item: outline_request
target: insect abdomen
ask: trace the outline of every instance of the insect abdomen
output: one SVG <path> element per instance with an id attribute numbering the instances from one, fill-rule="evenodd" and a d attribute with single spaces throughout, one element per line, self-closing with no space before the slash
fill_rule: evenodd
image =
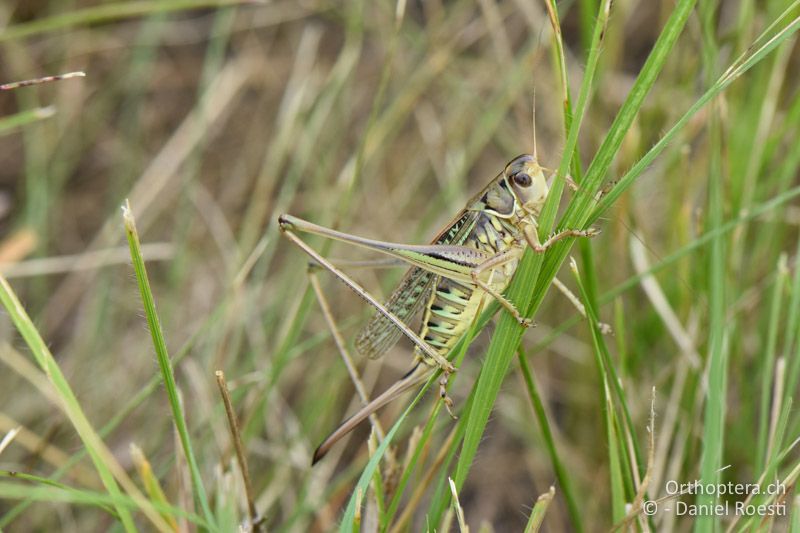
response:
<path id="1" fill-rule="evenodd" d="M 467 283 L 459 282 L 440 276 L 436 281 L 425 311 L 420 336 L 442 356 L 446 356 L 471 324 L 480 308 L 481 301 L 486 293 L 477 286 Z M 510 248 L 516 240 L 507 224 L 504 220 L 489 214 L 482 214 L 465 241 L 463 245 L 486 252 L 489 257 Z M 510 276 L 504 273 L 498 277 L 501 281 L 492 283 L 493 288 L 499 292 L 504 290 Z M 422 351 L 416 348 L 414 353 L 429 365 L 436 365 Z M 515 263 L 507 266 L 512 270 L 516 267 Z"/>
<path id="2" fill-rule="evenodd" d="M 477 312 L 483 292 L 470 285 L 454 281 L 443 277 L 439 277 L 431 296 L 423 318 L 423 326 L 420 336 L 440 354 L 445 355 L 449 352 L 471 323 Z M 416 348 L 415 354 L 429 364 L 433 366 L 435 362 L 430 360 L 422 351 Z"/>

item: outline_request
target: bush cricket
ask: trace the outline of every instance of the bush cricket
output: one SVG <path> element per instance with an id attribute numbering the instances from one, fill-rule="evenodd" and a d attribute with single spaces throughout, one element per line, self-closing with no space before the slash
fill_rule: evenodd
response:
<path id="1" fill-rule="evenodd" d="M 341 424 L 315 451 L 313 462 L 319 461 L 335 443 L 371 414 L 408 389 L 428 378 L 437 368 L 441 368 L 440 395 L 452 417 L 452 403 L 446 393 L 447 377 L 456 370 L 446 357 L 477 316 L 487 295 L 497 300 L 521 325 L 532 325 L 502 293 L 508 285 L 527 246 L 540 254 L 558 240 L 568 237 L 592 237 L 599 232 L 594 229 L 583 230 L 565 229 L 540 242 L 537 231 L 537 219 L 550 189 L 535 155 L 521 155 L 512 160 L 487 186 L 469 201 L 464 209 L 427 245 L 408 245 L 372 240 L 329 229 L 286 214 L 279 216 L 279 226 L 283 233 L 323 267 L 331 272 L 378 311 L 356 338 L 358 352 L 371 358 L 381 357 L 404 334 L 414 342 L 414 367 L 393 385 Z M 310 247 L 296 235 L 295 231 L 309 232 L 385 254 L 412 265 L 384 306 L 349 277 Z M 424 314 L 418 335 L 405 324 L 424 305 Z M 558 289 L 567 290 L 559 282 Z"/>

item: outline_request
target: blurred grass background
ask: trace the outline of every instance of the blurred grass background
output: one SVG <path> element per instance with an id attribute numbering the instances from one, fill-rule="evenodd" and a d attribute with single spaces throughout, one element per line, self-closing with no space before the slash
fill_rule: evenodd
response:
<path id="1" fill-rule="evenodd" d="M 241 424 L 257 508 L 270 531 L 324 531 L 335 529 L 369 455 L 364 426 L 312 470 L 309 459 L 315 447 L 359 402 L 307 281 L 305 256 L 278 235 L 276 216 L 284 211 L 356 234 L 398 242 L 425 243 L 515 155 L 533 150 L 532 103 L 535 89 L 538 156 L 548 168 L 559 168 L 566 136 L 558 41 L 573 98 L 577 98 L 601 7 L 597 0 L 557 3 L 562 32 L 555 34 L 545 3 L 516 0 L 393 2 L 53 2 L 7 1 L 0 6 L 0 82 L 83 69 L 87 77 L 0 93 L 0 266 L 44 341 L 39 347 L 21 329 L 12 307 L 1 319 L 0 431 L 21 430 L 1 454 L 0 525 L 10 531 L 55 530 L 75 531 L 201 527 L 231 531 L 248 513 L 214 370 L 225 370 Z M 556 291 L 546 297 L 521 345 L 525 356 L 511 366 L 458 499 L 473 530 L 522 531 L 538 496 L 556 488 L 543 522 L 546 531 L 606 531 L 643 500 L 663 497 L 667 480 L 689 482 L 725 466 L 720 480 L 754 484 L 762 476 L 796 481 L 799 418 L 793 407 L 800 370 L 800 271 L 797 267 L 800 99 L 795 35 L 796 2 L 707 1 L 697 4 L 606 174 L 607 189 L 631 168 L 740 55 L 755 50 L 765 29 L 781 44 L 680 129 L 665 150 L 599 221 L 603 235 L 575 249 L 581 284 L 564 267 L 559 277 L 585 298 L 616 333 L 598 338 Z M 415 468 L 377 474 L 360 520 L 365 530 L 458 530 L 445 480 L 454 474 L 462 426 L 439 413 L 422 438 L 411 429 L 439 407 L 428 393 L 397 432 L 395 456 L 400 466 L 415 451 Z M 677 2 L 617 0 L 607 21 L 571 172 L 589 166 Z M 120 206 L 127 197 L 132 206 L 209 509 L 205 514 L 170 413 L 126 245 Z M 84 433 L 60 408 L 68 395 L 31 362 L 49 348 L 91 425 L 151 503 L 160 499 L 146 484 L 157 479 L 170 506 L 162 524 L 99 480 Z M 800 515 L 791 489 L 783 498 L 789 516 L 773 521 L 718 519 L 702 523 L 667 512 L 629 521 L 626 528 L 672 531 L 798 526 Z M 320 278 L 345 338 L 352 339 L 371 311 L 337 281 Z M 475 337 L 449 391 L 458 409 L 466 409 L 491 337 L 491 326 Z M 410 368 L 410 343 L 403 342 L 379 362 L 359 363 L 373 396 Z M 358 270 L 353 274 L 376 295 L 387 295 L 403 270 Z M 361 251 L 307 239 L 335 259 L 365 258 Z M 653 461 L 647 462 L 652 388 L 656 388 Z M 387 428 L 405 407 L 401 400 L 380 413 Z M 618 379 L 624 395 L 610 393 Z"/>

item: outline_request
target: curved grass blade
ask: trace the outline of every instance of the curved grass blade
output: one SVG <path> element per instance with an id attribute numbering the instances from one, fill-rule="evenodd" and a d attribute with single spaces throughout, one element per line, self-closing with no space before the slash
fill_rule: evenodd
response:
<path id="1" fill-rule="evenodd" d="M 118 480 L 134 500 L 145 515 L 160 529 L 167 530 L 166 525 L 150 504 L 138 490 L 97 434 L 82 409 L 75 395 L 52 354 L 5 277 L 0 274 L 0 299 L 15 326 L 26 342 L 31 352 L 53 386 L 61 402 L 59 406 L 67 416 L 81 439 L 95 466 L 112 502 L 117 502 L 123 495 L 117 483 Z M 129 510 L 114 503 L 116 512 L 126 531 L 135 531 L 136 528 Z"/>
<path id="2" fill-rule="evenodd" d="M 132 498 L 123 494 L 115 496 L 105 493 L 75 488 L 56 483 L 43 477 L 15 473 L 11 477 L 41 484 L 41 486 L 30 486 L 12 482 L 0 482 L 0 500 L 29 500 L 47 503 L 62 502 L 96 507 L 112 514 L 118 519 L 116 511 L 120 509 L 134 510 L 140 505 Z M 193 513 L 188 513 L 183 509 L 160 502 L 153 502 L 153 507 L 157 512 L 167 516 L 183 518 L 202 528 L 210 528 L 208 524 L 199 516 Z M 168 527 L 158 529 L 171 532 L 175 530 Z M 10 473 L 0 473 L 1 477 Z"/>

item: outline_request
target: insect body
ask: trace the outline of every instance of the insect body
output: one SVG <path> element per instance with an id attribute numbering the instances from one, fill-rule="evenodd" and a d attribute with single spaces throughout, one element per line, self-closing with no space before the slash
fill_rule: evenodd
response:
<path id="1" fill-rule="evenodd" d="M 445 371 L 439 390 L 449 411 L 451 404 L 445 390 L 446 378 L 454 369 L 446 357 L 477 316 L 487 295 L 496 299 L 524 326 L 531 324 L 502 293 L 510 282 L 527 245 L 541 253 L 555 241 L 570 236 L 594 236 L 595 230 L 565 230 L 540 243 L 537 232 L 537 219 L 549 191 L 543 170 L 533 155 L 521 155 L 510 162 L 456 217 L 429 245 L 407 245 L 371 240 L 324 228 L 288 215 L 279 217 L 280 228 L 319 263 L 332 272 L 376 308 L 377 313 L 357 338 L 356 347 L 361 353 L 373 358 L 381 356 L 405 333 L 415 344 L 415 366 L 408 374 L 346 421 L 319 446 L 313 461 L 318 461 L 333 444 L 373 412 L 427 377 L 439 366 Z M 315 233 L 387 254 L 412 265 L 385 305 L 381 305 L 347 276 L 311 249 L 292 233 L 294 229 Z M 425 304 L 422 326 L 418 336 L 404 324 Z"/>

